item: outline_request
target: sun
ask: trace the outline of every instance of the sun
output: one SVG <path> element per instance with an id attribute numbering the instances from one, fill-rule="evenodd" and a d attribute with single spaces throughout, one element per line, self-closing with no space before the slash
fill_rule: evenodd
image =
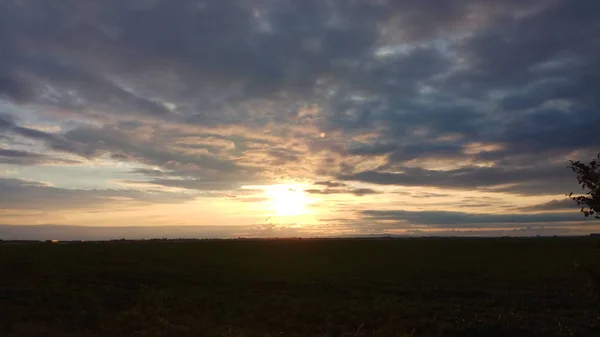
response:
<path id="1" fill-rule="evenodd" d="M 308 207 L 312 202 L 307 193 L 300 187 L 292 185 L 276 185 L 265 188 L 265 194 L 269 199 L 268 203 L 270 207 L 275 213 L 276 216 L 297 216 L 310 213 Z"/>

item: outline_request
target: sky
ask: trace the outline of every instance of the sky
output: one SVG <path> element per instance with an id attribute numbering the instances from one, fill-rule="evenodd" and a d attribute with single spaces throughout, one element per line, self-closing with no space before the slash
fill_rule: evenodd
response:
<path id="1" fill-rule="evenodd" d="M 599 221 L 585 218 L 564 194 L 581 191 L 567 160 L 590 160 L 600 149 L 600 2 L 596 0 L 430 0 L 56 0 L 5 0 L 0 2 L 0 239 L 84 239 L 173 237 L 250 237 L 396 235 L 580 235 L 600 230 Z"/>

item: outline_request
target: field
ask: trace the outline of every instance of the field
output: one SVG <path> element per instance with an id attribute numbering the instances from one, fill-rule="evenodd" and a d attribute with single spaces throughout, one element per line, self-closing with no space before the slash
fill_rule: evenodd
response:
<path id="1" fill-rule="evenodd" d="M 588 277 L 573 262 L 600 270 L 600 251 L 591 238 L 463 239 L 423 239 L 253 240 L 224 240 L 179 242 L 87 243 L 53 244 L 48 243 L 0 244 L 0 336 L 357 336 L 600 336 L 600 302 L 588 284 Z"/>

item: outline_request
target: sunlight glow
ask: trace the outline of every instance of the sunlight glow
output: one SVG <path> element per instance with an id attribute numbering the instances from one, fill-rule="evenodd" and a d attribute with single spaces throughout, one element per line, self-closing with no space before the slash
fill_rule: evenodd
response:
<path id="1" fill-rule="evenodd" d="M 313 201 L 301 187 L 296 185 L 291 185 L 284 184 L 280 185 L 274 185 L 265 188 L 265 195 L 270 199 L 267 203 L 277 216 L 296 216 L 311 213 L 308 207 Z"/>

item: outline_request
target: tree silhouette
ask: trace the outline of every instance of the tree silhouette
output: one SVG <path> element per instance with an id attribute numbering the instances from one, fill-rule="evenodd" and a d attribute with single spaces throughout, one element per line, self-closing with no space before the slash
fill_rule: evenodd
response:
<path id="1" fill-rule="evenodd" d="M 597 157 L 587 164 L 579 161 L 571 161 L 569 166 L 577 175 L 578 182 L 582 187 L 586 194 L 574 196 L 573 192 L 567 195 L 573 200 L 576 201 L 579 206 L 581 206 L 581 211 L 586 217 L 591 216 L 600 219 L 600 153 L 598 153 Z"/>

